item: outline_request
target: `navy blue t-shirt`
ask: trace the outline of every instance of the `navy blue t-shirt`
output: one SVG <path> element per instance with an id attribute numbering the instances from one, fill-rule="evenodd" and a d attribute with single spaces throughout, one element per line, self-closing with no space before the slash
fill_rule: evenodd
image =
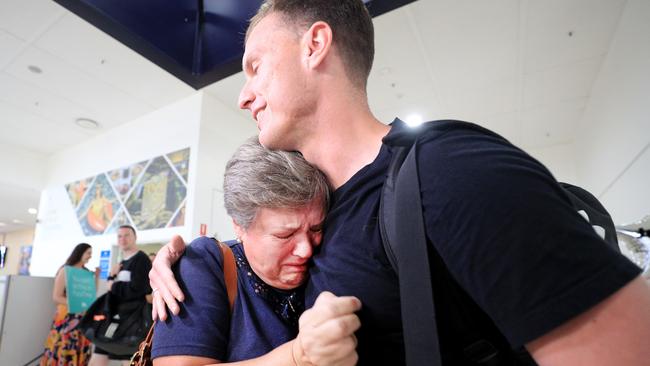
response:
<path id="1" fill-rule="evenodd" d="M 186 297 L 178 316 L 170 316 L 166 322 L 157 322 L 154 332 L 152 358 L 174 355 L 188 355 L 212 358 L 222 361 L 239 361 L 260 356 L 294 338 L 297 333 L 297 314 L 290 313 L 293 308 L 302 310 L 303 294 L 301 289 L 294 291 L 284 291 L 276 290 L 261 282 L 251 269 L 246 260 L 242 246 L 233 242 L 228 243 L 232 250 L 237 264 L 238 290 L 231 316 L 224 279 L 222 253 L 215 240 L 201 236 L 190 244 L 174 269 L 174 275 Z"/>
<path id="2" fill-rule="evenodd" d="M 640 269 L 606 245 L 590 226 L 573 208 L 569 199 L 543 165 L 501 137 L 459 126 L 433 138 L 424 139 L 419 145 L 418 165 L 427 238 L 449 277 L 444 279 L 445 286 L 458 286 L 473 312 L 472 318 L 482 334 L 498 333 L 513 348 L 521 347 L 596 304 L 629 282 L 640 273 Z M 364 306 L 359 314 L 362 326 L 357 334 L 360 364 L 404 364 L 398 281 L 385 255 L 377 222 L 380 194 L 391 156 L 390 147 L 383 145 L 376 159 L 334 192 L 332 206 L 326 219 L 322 243 L 313 258 L 315 264 L 305 294 L 307 307 L 311 306 L 320 292 L 327 290 L 339 295 L 356 295 Z M 459 349 L 463 341 L 448 322 L 447 310 L 453 311 L 453 301 L 436 292 L 436 306 L 443 362 L 447 364 L 464 364 Z M 408 127 L 397 119 L 388 136 Z"/>

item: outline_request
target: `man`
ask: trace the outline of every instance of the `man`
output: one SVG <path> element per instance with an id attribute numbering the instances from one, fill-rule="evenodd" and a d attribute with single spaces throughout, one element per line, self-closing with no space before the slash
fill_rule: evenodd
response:
<path id="1" fill-rule="evenodd" d="M 107 279 L 107 289 L 118 298 L 120 302 L 139 300 L 143 302 L 147 301 L 146 296 L 151 293 L 151 289 L 147 280 L 148 273 L 151 269 L 151 262 L 146 253 L 138 250 L 136 243 L 137 237 L 135 229 L 129 225 L 121 225 L 118 230 L 118 245 L 121 251 L 122 257 L 122 261 L 113 267 Z M 96 346 L 89 363 L 90 366 L 107 366 L 109 363 L 109 359 L 122 360 L 124 365 L 128 365 L 128 361 L 132 355 L 118 355 L 112 354 Z"/>
<path id="2" fill-rule="evenodd" d="M 458 299 L 435 297 L 442 357 L 444 365 L 465 365 L 462 336 L 446 319 L 456 310 L 455 301 L 462 301 L 481 333 L 492 334 L 510 349 L 525 347 L 539 365 L 617 365 L 648 364 L 650 357 L 650 290 L 632 264 L 606 247 L 573 208 L 549 172 L 538 162 L 500 137 L 457 127 L 439 138 L 421 141 L 419 165 L 425 226 L 435 268 Z M 362 1 L 280 0 L 265 2 L 248 29 L 243 65 L 247 80 L 238 99 L 241 108 L 250 110 L 259 130 L 260 143 L 271 149 L 296 150 L 325 173 L 335 191 L 320 250 L 315 256 L 306 293 L 307 307 L 319 292 L 328 290 L 338 295 L 355 295 L 362 301 L 361 328 L 357 333 L 359 364 L 404 364 L 398 281 L 385 255 L 377 222 L 380 193 L 391 156 L 390 148 L 382 144 L 382 138 L 396 135 L 406 127 L 399 121 L 388 127 L 376 119 L 368 108 L 366 85 L 374 54 L 372 23 Z M 161 291 L 154 301 L 161 317 L 163 298 L 175 312 L 174 298 L 183 299 L 177 288 L 169 284 L 170 272 L 165 268 L 182 250 L 183 244 L 174 241 L 159 254 L 150 277 Z"/>

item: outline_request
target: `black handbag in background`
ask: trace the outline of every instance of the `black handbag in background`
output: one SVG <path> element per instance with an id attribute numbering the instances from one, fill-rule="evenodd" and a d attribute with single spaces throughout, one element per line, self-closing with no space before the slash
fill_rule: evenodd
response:
<path id="1" fill-rule="evenodd" d="M 137 350 L 140 342 L 144 340 L 150 327 L 153 323 L 151 316 L 151 306 L 145 299 L 122 302 L 109 292 L 98 298 L 89 308 L 79 324 L 79 328 L 87 339 L 98 347 L 116 355 L 131 355 Z"/>

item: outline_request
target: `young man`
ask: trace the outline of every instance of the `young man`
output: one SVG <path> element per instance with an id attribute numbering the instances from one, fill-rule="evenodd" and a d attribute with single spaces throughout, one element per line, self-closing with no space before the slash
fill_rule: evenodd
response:
<path id="1" fill-rule="evenodd" d="M 122 257 L 122 261 L 113 267 L 107 280 L 107 289 L 122 302 L 131 301 L 140 299 L 143 303 L 147 301 L 146 296 L 151 293 L 151 289 L 147 280 L 148 273 L 151 269 L 151 262 L 147 254 L 137 249 L 136 243 L 137 237 L 135 229 L 129 225 L 121 225 L 118 230 L 118 245 L 121 251 Z M 119 360 L 123 360 L 123 364 L 127 365 L 132 355 L 115 355 L 96 346 L 88 366 L 107 366 L 110 359 Z"/>
<path id="2" fill-rule="evenodd" d="M 459 293 L 459 299 L 436 298 L 441 355 L 445 365 L 468 364 L 463 355 L 461 334 L 446 320 L 454 310 L 456 301 L 464 301 L 479 332 L 493 335 L 509 348 L 525 347 L 539 365 L 599 365 L 648 364 L 650 353 L 645 341 L 650 338 L 650 289 L 639 276 L 639 269 L 604 245 L 590 227 L 575 211 L 549 172 L 542 165 L 500 137 L 459 126 L 438 137 L 421 141 L 419 147 L 422 201 L 427 238 L 433 249 L 434 274 L 442 276 L 449 293 Z M 383 137 L 393 138 L 406 128 L 399 120 L 387 127 L 375 118 L 368 107 L 366 83 L 374 55 L 372 22 L 361 0 L 328 1 L 324 0 L 277 0 L 264 3 L 248 29 L 243 65 L 247 80 L 240 94 L 239 107 L 250 110 L 260 132 L 259 140 L 267 148 L 298 151 L 325 173 L 335 191 L 320 250 L 315 256 L 306 295 L 307 307 L 321 291 L 329 290 L 338 295 L 355 295 L 362 301 L 361 328 L 357 333 L 360 364 L 404 364 L 398 281 L 385 255 L 377 222 L 380 194 L 392 153 L 382 142 Z M 163 299 L 175 310 L 173 298 L 183 299 L 177 288 L 169 284 L 168 264 L 183 247 L 174 242 L 163 250 L 150 277 L 162 294 L 154 299 L 160 315 Z"/>

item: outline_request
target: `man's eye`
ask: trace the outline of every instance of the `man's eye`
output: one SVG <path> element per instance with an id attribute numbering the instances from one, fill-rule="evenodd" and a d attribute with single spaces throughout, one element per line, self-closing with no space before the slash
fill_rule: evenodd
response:
<path id="1" fill-rule="evenodd" d="M 292 233 L 288 233 L 290 234 L 275 234 L 274 236 L 279 239 L 285 240 L 290 238 L 292 235 Z"/>

